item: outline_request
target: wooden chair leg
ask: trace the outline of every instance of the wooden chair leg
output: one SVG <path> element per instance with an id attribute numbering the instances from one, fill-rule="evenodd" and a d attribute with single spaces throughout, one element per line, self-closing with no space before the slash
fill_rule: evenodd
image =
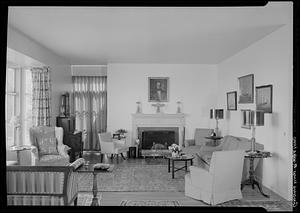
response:
<path id="1" fill-rule="evenodd" d="M 77 202 L 78 198 L 77 196 L 74 200 L 74 206 L 77 206 Z"/>
<path id="2" fill-rule="evenodd" d="M 116 154 L 117 158 L 117 163 L 119 163 L 119 156 L 120 155 Z"/>
<path id="3" fill-rule="evenodd" d="M 125 161 L 126 159 L 123 154 L 124 153 L 121 153 L 121 156 Z"/>
<path id="4" fill-rule="evenodd" d="M 114 155 L 115 154 L 111 154 L 111 159 L 113 159 Z"/>

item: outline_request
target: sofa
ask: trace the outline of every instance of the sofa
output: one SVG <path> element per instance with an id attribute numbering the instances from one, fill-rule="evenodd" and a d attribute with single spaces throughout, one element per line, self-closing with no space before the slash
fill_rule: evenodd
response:
<path id="1" fill-rule="evenodd" d="M 251 148 L 251 142 L 249 139 L 242 137 L 237 137 L 230 135 L 225 135 L 221 140 L 219 145 L 217 146 L 210 146 L 204 145 L 200 147 L 199 151 L 195 154 L 194 153 L 195 158 L 193 162 L 194 162 L 196 166 L 204 168 L 208 170 L 209 170 L 210 162 L 212 155 L 213 152 L 217 151 L 238 150 L 250 150 Z M 250 167 L 249 159 L 245 158 L 244 160 L 243 169 L 242 181 L 246 180 L 248 178 L 249 174 L 249 165 Z M 264 145 L 260 144 L 261 143 L 256 143 L 255 145 L 257 150 L 264 150 Z M 256 168 L 258 163 L 260 159 L 255 159 L 254 162 L 254 169 Z"/>
<path id="2" fill-rule="evenodd" d="M 85 162 L 82 157 L 71 164 L 64 166 L 6 166 L 7 205 L 29 205 L 48 206 L 73 205 L 77 205 L 78 189 L 78 174 L 75 170 Z"/>

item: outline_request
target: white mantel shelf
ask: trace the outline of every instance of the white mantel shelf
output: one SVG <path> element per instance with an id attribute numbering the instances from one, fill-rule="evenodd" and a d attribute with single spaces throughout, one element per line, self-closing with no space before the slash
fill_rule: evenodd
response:
<path id="1" fill-rule="evenodd" d="M 185 124 L 185 120 L 186 114 L 182 113 L 171 114 L 163 113 L 148 114 L 140 113 L 134 113 L 136 114 L 132 114 L 132 143 L 134 144 L 135 139 L 137 139 L 138 127 L 178 127 L 179 129 L 179 144 L 182 145 L 183 143 L 184 130 Z"/>

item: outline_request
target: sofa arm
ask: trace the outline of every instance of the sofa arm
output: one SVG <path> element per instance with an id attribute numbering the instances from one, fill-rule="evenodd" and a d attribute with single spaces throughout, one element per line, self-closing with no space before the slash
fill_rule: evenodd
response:
<path id="1" fill-rule="evenodd" d="M 223 148 L 219 145 L 220 146 L 207 146 L 203 145 L 205 146 L 201 146 L 200 151 L 205 152 L 210 151 L 208 152 L 221 151 L 222 149 Z"/>
<path id="2" fill-rule="evenodd" d="M 184 141 L 185 148 L 186 147 L 195 145 L 195 140 L 193 139 L 188 139 Z"/>

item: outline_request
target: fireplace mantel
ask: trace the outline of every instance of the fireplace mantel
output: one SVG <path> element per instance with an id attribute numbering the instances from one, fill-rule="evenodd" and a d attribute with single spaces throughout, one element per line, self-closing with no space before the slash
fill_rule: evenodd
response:
<path id="1" fill-rule="evenodd" d="M 179 145 L 183 145 L 184 130 L 185 124 L 185 116 L 187 116 L 183 113 L 169 114 L 163 113 L 149 114 L 139 113 L 135 113 L 137 114 L 132 114 L 132 144 L 134 144 L 134 142 L 137 138 L 138 132 L 137 134 L 138 128 L 139 127 L 178 127 L 179 129 Z"/>

